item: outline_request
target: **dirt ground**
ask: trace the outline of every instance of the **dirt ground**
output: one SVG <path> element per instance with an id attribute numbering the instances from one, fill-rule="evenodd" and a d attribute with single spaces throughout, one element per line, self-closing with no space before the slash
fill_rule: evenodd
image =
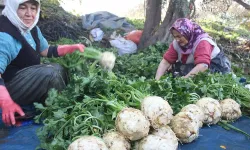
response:
<path id="1" fill-rule="evenodd" d="M 238 67 L 238 69 L 243 69 L 244 73 L 244 75 L 249 76 L 250 76 L 250 41 L 246 42 L 237 43 L 233 43 L 226 41 L 219 41 L 221 42 L 217 42 L 222 46 L 224 51 L 231 61 L 233 66 Z"/>

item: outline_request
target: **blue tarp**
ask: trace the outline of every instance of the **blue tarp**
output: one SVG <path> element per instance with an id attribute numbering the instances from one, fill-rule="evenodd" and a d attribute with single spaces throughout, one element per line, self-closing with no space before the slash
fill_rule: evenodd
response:
<path id="1" fill-rule="evenodd" d="M 209 127 L 204 127 L 200 129 L 200 137 L 191 143 L 182 145 L 179 146 L 178 150 L 221 150 L 225 149 L 230 150 L 250 150 L 250 139 L 244 135 L 235 131 L 231 130 L 228 131 L 217 125 L 213 125 Z M 4 129 L 2 121 L 0 124 L 0 138 L 2 133 L 6 134 L 2 131 L 4 130 L 8 132 L 8 136 L 0 139 L 0 150 L 34 150 L 39 144 L 39 140 L 36 135 L 36 130 L 43 125 L 40 125 L 35 124 L 31 122 L 25 122 L 24 126 L 18 127 L 14 127 L 8 128 L 8 130 Z M 250 118 L 246 117 L 242 117 L 238 120 L 232 124 L 238 128 L 250 134 Z"/>

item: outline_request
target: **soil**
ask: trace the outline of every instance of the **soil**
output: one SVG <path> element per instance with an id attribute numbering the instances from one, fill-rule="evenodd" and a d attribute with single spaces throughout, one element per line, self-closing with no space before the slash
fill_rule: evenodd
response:
<path id="1" fill-rule="evenodd" d="M 224 51 L 231 61 L 233 66 L 238 67 L 238 69 L 242 69 L 245 76 L 250 76 L 250 42 L 232 43 L 228 41 L 219 41 L 220 45 L 222 46 Z"/>

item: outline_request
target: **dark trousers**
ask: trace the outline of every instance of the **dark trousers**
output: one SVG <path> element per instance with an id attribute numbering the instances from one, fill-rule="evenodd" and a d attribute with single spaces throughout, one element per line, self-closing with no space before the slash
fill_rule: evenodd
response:
<path id="1" fill-rule="evenodd" d="M 18 104 L 22 106 L 29 105 L 33 104 L 35 102 L 44 103 L 45 100 L 47 96 L 49 89 L 54 88 L 60 91 L 64 89 L 66 87 L 67 81 L 67 77 L 66 72 L 63 67 L 58 64 L 42 64 L 40 65 L 36 65 L 25 68 L 17 72 L 13 78 L 5 84 L 13 100 Z"/>

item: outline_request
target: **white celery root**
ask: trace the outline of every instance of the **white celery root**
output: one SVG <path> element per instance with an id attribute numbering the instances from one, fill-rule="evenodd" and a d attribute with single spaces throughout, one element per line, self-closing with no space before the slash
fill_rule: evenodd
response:
<path id="1" fill-rule="evenodd" d="M 76 140 L 69 145 L 68 150 L 108 150 L 108 149 L 105 144 L 103 140 L 100 138 L 93 136 L 84 136 L 82 137 L 81 137 Z"/>
<path id="2" fill-rule="evenodd" d="M 148 119 L 150 121 L 151 125 L 154 129 L 157 129 L 170 123 L 170 122 L 173 117 L 173 111 L 171 107 L 167 101 L 162 98 L 158 96 L 149 96 L 145 98 L 144 98 L 141 103 L 141 109 L 144 114 Z"/>
<path id="3" fill-rule="evenodd" d="M 196 105 L 200 107 L 203 111 L 205 116 L 205 118 L 203 122 L 204 123 L 209 125 L 211 124 L 215 124 L 220 121 L 221 117 L 221 108 L 220 103 L 216 100 L 212 98 L 208 97 L 204 97 L 197 101 Z"/>
<path id="4" fill-rule="evenodd" d="M 101 66 L 110 71 L 114 68 L 116 57 L 114 54 L 114 53 L 106 51 L 107 52 L 103 52 L 101 55 L 101 57 L 99 61 L 100 61 Z"/>
<path id="5" fill-rule="evenodd" d="M 240 116 L 241 118 L 242 112 L 241 114 L 240 106 L 235 100 L 231 99 L 225 99 L 221 101 L 220 100 L 220 104 L 222 109 L 222 118 L 228 120 L 235 120 L 239 118 Z"/>
<path id="6" fill-rule="evenodd" d="M 205 118 L 204 113 L 200 107 L 194 104 L 190 104 L 186 106 L 181 109 L 181 112 L 189 112 L 195 115 L 199 121 L 199 126 L 202 127 L 204 119 Z"/>
<path id="7" fill-rule="evenodd" d="M 189 112 L 179 112 L 179 113 L 175 115 L 171 121 L 170 126 L 173 131 L 180 142 L 185 143 L 189 143 L 198 138 L 199 132 L 199 121 L 197 117 L 193 114 Z"/>
<path id="8" fill-rule="evenodd" d="M 131 146 L 129 142 L 127 141 L 123 135 L 117 132 L 113 131 L 114 132 L 110 132 L 103 135 L 103 139 L 107 146 L 109 150 L 130 150 Z"/>
<path id="9" fill-rule="evenodd" d="M 140 110 L 132 108 L 126 108 L 124 109 L 118 113 L 117 117 L 115 122 L 117 130 L 121 133 L 127 138 L 132 141 L 138 140 L 148 135 L 150 124 L 146 117 L 143 114 Z"/>

